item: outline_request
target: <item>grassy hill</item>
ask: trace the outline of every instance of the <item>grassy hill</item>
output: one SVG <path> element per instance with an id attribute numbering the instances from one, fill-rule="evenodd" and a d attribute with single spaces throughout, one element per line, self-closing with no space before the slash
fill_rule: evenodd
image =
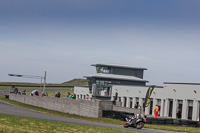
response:
<path id="1" fill-rule="evenodd" d="M 62 83 L 61 85 L 68 86 L 88 86 L 88 82 L 87 79 L 72 79 L 74 80 L 67 81 Z"/>
<path id="2" fill-rule="evenodd" d="M 46 86 L 88 86 L 88 84 L 87 79 L 72 79 L 72 80 L 64 82 L 60 84 L 56 84 L 46 83 Z M 0 82 L 1 87 L 3 85 L 10 85 L 8 86 L 17 85 L 32 86 L 40 86 L 40 84 L 38 83 L 32 83 L 18 82 Z"/>

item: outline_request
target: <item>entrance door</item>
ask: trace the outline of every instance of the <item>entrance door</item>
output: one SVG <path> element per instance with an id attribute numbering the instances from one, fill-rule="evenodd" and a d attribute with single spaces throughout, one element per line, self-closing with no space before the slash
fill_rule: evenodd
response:
<path id="1" fill-rule="evenodd" d="M 188 119 L 192 119 L 193 105 L 193 101 L 192 100 L 188 100 Z"/>
<path id="2" fill-rule="evenodd" d="M 150 109 L 149 112 L 150 110 L 149 114 L 152 115 L 153 105 L 153 100 L 151 98 L 150 105 Z"/>
<path id="3" fill-rule="evenodd" d="M 170 99 L 169 102 L 169 112 L 168 116 L 171 117 L 172 117 L 173 104 L 173 100 Z"/>
<path id="4" fill-rule="evenodd" d="M 133 106 L 133 98 L 130 98 L 130 106 L 128 107 L 132 108 Z"/>
<path id="5" fill-rule="evenodd" d="M 199 122 L 200 120 L 200 100 L 199 102 L 199 106 L 198 110 L 199 108 L 198 120 Z"/>
<path id="6" fill-rule="evenodd" d="M 124 107 L 126 107 L 127 97 L 124 97 Z"/>

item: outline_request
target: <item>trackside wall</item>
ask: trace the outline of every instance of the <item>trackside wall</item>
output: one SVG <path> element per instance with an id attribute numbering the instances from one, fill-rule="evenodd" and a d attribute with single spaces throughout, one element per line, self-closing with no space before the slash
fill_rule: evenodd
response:
<path id="1" fill-rule="evenodd" d="M 46 97 L 35 96 L 23 95 L 13 94 L 9 94 L 9 99 L 12 100 L 27 104 L 35 106 L 42 107 L 48 109 L 62 112 L 79 115 L 81 116 L 94 117 L 102 117 L 102 110 L 112 110 L 113 106 L 112 101 L 108 101 L 92 100 L 85 100 L 81 99 L 79 100 L 64 98 Z"/>

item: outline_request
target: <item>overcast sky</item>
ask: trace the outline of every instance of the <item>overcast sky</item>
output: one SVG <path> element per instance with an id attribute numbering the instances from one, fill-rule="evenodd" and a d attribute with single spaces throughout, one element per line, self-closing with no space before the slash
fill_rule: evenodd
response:
<path id="1" fill-rule="evenodd" d="M 185 82 L 200 83 L 200 63 L 199 59 L 200 55 L 200 0 L 166 0 L 164 1 L 158 0 L 68 0 L 0 0 L 0 82 L 40 82 L 40 80 L 11 77 L 7 76 L 10 73 L 28 75 L 44 75 L 44 71 L 47 71 L 47 83 L 59 83 L 76 78 L 83 78 L 83 76 L 95 73 L 95 68 L 89 65 L 97 63 L 111 63 L 129 65 L 148 68 L 144 74 L 144 79 L 149 81 L 149 84 L 161 85 L 165 82 Z"/>

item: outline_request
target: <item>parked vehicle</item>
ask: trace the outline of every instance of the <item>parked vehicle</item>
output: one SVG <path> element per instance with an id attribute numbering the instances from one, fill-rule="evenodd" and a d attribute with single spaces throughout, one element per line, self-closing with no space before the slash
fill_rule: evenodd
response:
<path id="1" fill-rule="evenodd" d="M 124 118 L 126 119 L 126 123 L 125 121 L 124 126 L 126 128 L 131 127 L 135 128 L 140 129 L 143 127 L 146 122 L 146 117 L 148 116 L 141 114 L 142 115 L 138 114 L 135 116 L 130 116 L 132 117 L 129 116 L 128 118 Z"/>

